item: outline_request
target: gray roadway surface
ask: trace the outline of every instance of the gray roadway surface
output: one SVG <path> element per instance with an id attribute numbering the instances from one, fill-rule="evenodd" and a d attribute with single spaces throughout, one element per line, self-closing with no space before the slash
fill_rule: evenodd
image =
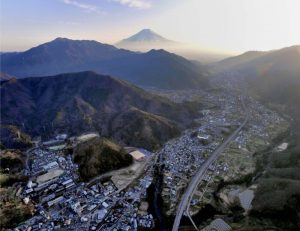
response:
<path id="1" fill-rule="evenodd" d="M 244 121 L 227 139 L 220 145 L 218 147 L 210 156 L 204 163 L 200 168 L 196 174 L 195 174 L 182 197 L 178 207 L 177 210 L 176 216 L 174 221 L 172 231 L 177 231 L 179 228 L 181 219 L 186 208 L 194 191 L 195 188 L 202 179 L 205 174 L 205 173 L 208 168 L 217 158 L 223 151 L 226 147 L 238 134 L 246 124 L 247 123 L 249 119 L 249 115 L 242 99 L 241 104 L 246 113 L 246 117 Z"/>

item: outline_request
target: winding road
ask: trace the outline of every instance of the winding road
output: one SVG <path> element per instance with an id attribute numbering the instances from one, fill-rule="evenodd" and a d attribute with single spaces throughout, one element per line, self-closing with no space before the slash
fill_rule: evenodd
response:
<path id="1" fill-rule="evenodd" d="M 182 197 L 178 207 L 177 210 L 176 216 L 174 221 L 172 231 L 177 231 L 179 228 L 181 219 L 185 210 L 190 200 L 190 198 L 193 194 L 194 190 L 202 179 L 210 165 L 212 164 L 223 151 L 230 142 L 234 139 L 247 123 L 249 119 L 249 114 L 246 107 L 245 108 L 244 99 L 242 97 L 241 102 L 243 108 L 246 113 L 246 117 L 242 124 L 221 144 L 217 147 L 217 148 L 209 157 L 199 169 L 197 173 L 195 174 Z"/>

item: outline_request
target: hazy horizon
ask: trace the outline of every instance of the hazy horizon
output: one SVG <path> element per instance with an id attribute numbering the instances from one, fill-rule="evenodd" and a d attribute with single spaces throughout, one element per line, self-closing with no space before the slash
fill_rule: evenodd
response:
<path id="1" fill-rule="evenodd" d="M 18 51 L 23 51 L 38 45 L 52 40 L 58 37 L 64 37 L 72 39 L 95 40 L 104 43 L 113 44 L 136 33 L 145 28 L 149 28 L 168 39 L 186 44 L 195 49 L 210 51 L 216 53 L 237 54 L 252 50 L 266 51 L 299 44 L 300 38 L 300 31 L 296 29 L 300 20 L 300 15 L 298 11 L 300 7 L 300 2 L 295 0 L 284 1 L 280 0 L 251 1 L 247 0 L 232 0 L 219 2 L 204 0 L 175 1 L 165 0 L 159 2 L 151 0 L 107 0 L 103 1 L 81 0 L 58 0 L 50 1 L 26 0 L 22 1 L 10 0 L 3 0 L 1 4 L 1 52 Z"/>

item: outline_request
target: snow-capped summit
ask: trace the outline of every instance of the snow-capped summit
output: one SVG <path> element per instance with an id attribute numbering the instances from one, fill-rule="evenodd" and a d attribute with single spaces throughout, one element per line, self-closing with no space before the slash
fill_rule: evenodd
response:
<path id="1" fill-rule="evenodd" d="M 130 37 L 120 41 L 121 42 L 168 42 L 171 41 L 167 39 L 156 33 L 150 29 L 144 29 Z"/>
<path id="2" fill-rule="evenodd" d="M 122 40 L 116 44 L 114 44 L 118 47 L 133 50 L 139 50 L 141 51 L 155 49 L 170 47 L 177 43 L 176 42 L 169 40 L 158 34 L 150 29 L 143 29 L 137 33 L 127 38 Z"/>

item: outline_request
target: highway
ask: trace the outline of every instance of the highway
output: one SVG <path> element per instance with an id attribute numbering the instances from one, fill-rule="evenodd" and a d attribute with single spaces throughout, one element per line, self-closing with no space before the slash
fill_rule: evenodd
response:
<path id="1" fill-rule="evenodd" d="M 247 123 L 249 119 L 249 113 L 247 113 L 247 109 L 245 106 L 244 102 L 242 97 L 241 102 L 243 108 L 246 113 L 246 117 L 242 124 L 221 144 L 217 147 L 217 148 L 209 157 L 199 169 L 197 173 L 195 174 L 182 197 L 180 202 L 178 206 L 176 216 L 173 225 L 172 231 L 177 231 L 179 228 L 181 219 L 185 210 L 187 206 L 190 201 L 190 198 L 193 194 L 194 190 L 202 179 L 210 165 L 212 164 L 223 151 L 226 147 L 238 134 Z"/>

